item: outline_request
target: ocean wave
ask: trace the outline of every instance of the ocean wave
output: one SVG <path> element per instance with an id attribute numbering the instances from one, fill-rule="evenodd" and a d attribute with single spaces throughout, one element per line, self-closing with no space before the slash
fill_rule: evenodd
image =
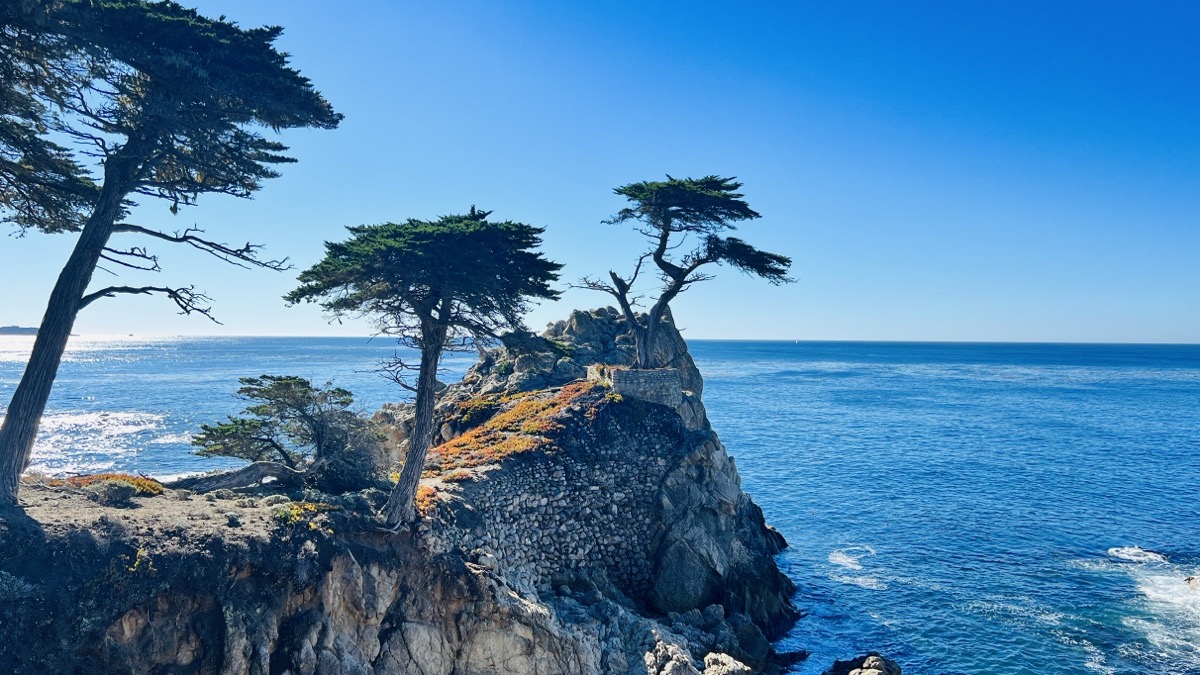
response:
<path id="1" fill-rule="evenodd" d="M 1168 562 L 1166 556 L 1161 553 L 1142 548 L 1138 545 L 1123 547 L 1115 547 L 1107 549 L 1107 553 L 1110 557 L 1130 562 L 1141 563 L 1164 563 Z"/>
<path id="2" fill-rule="evenodd" d="M 1154 666 L 1158 672 L 1200 672 L 1200 579 L 1200 567 L 1172 562 L 1168 555 L 1136 546 L 1108 548 L 1107 558 L 1074 562 L 1080 568 L 1103 573 L 1123 575 L 1129 579 L 1136 593 L 1127 603 L 1121 625 L 1139 638 L 1121 645 L 1117 650 L 1121 657 L 1130 661 Z"/>

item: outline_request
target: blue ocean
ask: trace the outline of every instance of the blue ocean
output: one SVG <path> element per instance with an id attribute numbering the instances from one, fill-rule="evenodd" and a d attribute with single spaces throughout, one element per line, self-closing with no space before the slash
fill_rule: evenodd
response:
<path id="1" fill-rule="evenodd" d="M 797 672 L 816 675 L 835 658 L 877 649 L 899 662 L 907 675 L 1200 674 L 1200 592 L 1184 580 L 1200 573 L 1200 345 L 1112 345 L 693 341 L 690 348 L 705 378 L 708 415 L 737 463 L 747 489 L 791 544 L 779 561 L 798 586 L 797 604 L 808 613 L 779 646 L 813 652 Z M 53 473 L 114 469 L 169 476 L 217 468 L 223 462 L 189 455 L 189 439 L 200 425 L 240 411 L 237 377 L 264 374 L 292 374 L 349 388 L 366 412 L 403 395 L 399 388 L 371 371 L 397 350 L 388 341 L 351 338 L 182 338 L 154 339 L 76 339 L 63 365 L 36 450 L 33 469 Z M 32 338 L 0 337 L 0 402 L 8 402 Z M 459 377 L 475 358 L 467 354 L 450 356 L 444 380 Z"/>

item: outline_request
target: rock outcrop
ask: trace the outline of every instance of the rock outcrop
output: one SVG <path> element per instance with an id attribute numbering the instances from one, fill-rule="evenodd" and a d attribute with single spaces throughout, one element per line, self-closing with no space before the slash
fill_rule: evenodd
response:
<path id="1" fill-rule="evenodd" d="M 548 403 L 559 405 L 548 417 L 522 417 L 519 426 L 548 426 L 537 448 L 515 453 L 492 464 L 491 457 L 471 455 L 478 429 L 433 451 L 429 466 L 436 467 L 437 505 L 423 530 L 431 550 L 463 552 L 489 567 L 504 584 L 527 597 L 574 599 L 578 593 L 599 593 L 637 614 L 668 617 L 699 659 L 709 651 L 728 653 L 761 669 L 770 661 L 769 639 L 781 636 L 797 617 L 789 602 L 794 586 L 775 567 L 772 556 L 786 546 L 781 537 L 764 524 L 760 509 L 741 491 L 735 465 L 712 431 L 690 431 L 670 408 L 633 400 L 615 400 L 600 386 L 574 385 L 561 390 L 522 397 L 510 406 L 537 409 Z M 499 412 L 500 424 L 485 423 L 482 436 L 518 425 Z"/>
<path id="2" fill-rule="evenodd" d="M 457 437 L 473 420 L 461 416 L 461 405 L 484 396 L 510 395 L 561 386 L 587 376 L 587 367 L 593 365 L 631 366 L 634 362 L 634 342 L 621 312 L 611 307 L 587 311 L 575 310 L 567 319 L 550 324 L 542 336 L 541 344 L 526 345 L 522 351 L 501 346 L 489 352 L 482 361 L 469 369 L 461 382 L 449 385 L 439 393 L 435 416 L 436 442 L 445 442 Z M 664 367 L 676 370 L 680 376 L 681 402 L 675 409 L 689 429 L 709 428 L 702 400 L 703 379 L 688 351 L 686 343 L 668 312 L 657 335 L 654 356 Z M 390 435 L 393 461 L 400 461 L 411 429 L 412 404 L 387 404 L 376 416 Z"/>
<path id="3" fill-rule="evenodd" d="M 903 675 L 900 666 L 893 661 L 873 652 L 847 661 L 835 661 L 832 668 L 824 672 L 823 675 Z"/>
<path id="4" fill-rule="evenodd" d="M 222 491 L 200 500 L 183 492 L 133 500 L 136 508 L 106 508 L 68 490 L 26 489 L 22 509 L 0 512 L 0 660 L 15 673 L 73 672 L 472 675 L 511 673 L 716 675 L 777 670 L 770 643 L 795 621 L 791 582 L 776 569 L 772 556 L 787 545 L 741 488 L 735 464 L 709 426 L 700 399 L 703 384 L 677 331 L 665 331 L 660 346 L 687 391 L 675 408 L 619 396 L 595 382 L 577 381 L 591 362 L 628 363 L 631 349 L 615 311 L 573 314 L 546 333 L 559 350 L 539 355 L 496 353 L 443 393 L 438 412 L 443 443 L 431 453 L 418 501 L 423 517 L 418 527 L 398 534 L 379 530 L 370 514 L 384 496 L 378 490 L 333 497 L 308 491 L 265 497 Z M 405 408 L 390 411 L 399 442 L 404 441 Z"/>

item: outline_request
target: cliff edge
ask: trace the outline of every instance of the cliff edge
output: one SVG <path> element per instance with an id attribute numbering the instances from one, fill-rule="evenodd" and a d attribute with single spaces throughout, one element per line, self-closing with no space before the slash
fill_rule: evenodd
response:
<path id="1" fill-rule="evenodd" d="M 667 331 L 660 345 L 676 373 L 681 395 L 663 402 L 621 393 L 603 381 L 586 379 L 588 365 L 627 363 L 628 350 L 615 311 L 578 313 L 547 331 L 550 352 L 499 349 L 443 393 L 438 409 L 441 443 L 431 451 L 418 500 L 423 519 L 411 532 L 380 532 L 370 515 L 385 495 L 377 490 L 332 497 L 309 491 L 281 494 L 220 492 L 202 497 L 180 491 L 133 499 L 134 508 L 105 508 L 69 487 L 27 486 L 20 509 L 0 512 L 0 660 L 16 672 L 488 674 L 492 673 L 706 675 L 775 671 L 785 664 L 769 644 L 794 623 L 793 587 L 771 558 L 787 545 L 741 488 L 735 464 L 709 426 L 700 398 L 702 382 L 677 331 Z M 405 441 L 406 409 L 400 405 L 387 411 L 397 445 Z"/>

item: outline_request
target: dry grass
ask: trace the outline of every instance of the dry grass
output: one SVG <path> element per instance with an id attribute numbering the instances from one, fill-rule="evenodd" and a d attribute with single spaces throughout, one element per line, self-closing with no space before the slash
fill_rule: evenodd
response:
<path id="1" fill-rule="evenodd" d="M 472 481 L 476 479 L 476 474 L 470 470 L 464 469 L 454 469 L 441 476 L 441 480 L 448 483 L 452 483 Z"/>
<path id="2" fill-rule="evenodd" d="M 512 405 L 505 410 L 496 413 L 486 422 L 443 444 L 431 449 L 427 471 L 434 476 L 444 476 L 456 470 L 496 463 L 507 457 L 544 448 L 550 445 L 550 437 L 564 428 L 561 419 L 562 410 L 583 396 L 604 387 L 595 382 L 576 382 L 565 386 L 555 396 L 544 398 L 526 395 L 495 401 L 499 405 Z M 473 410 L 482 408 L 482 404 L 468 402 L 464 405 Z"/>

